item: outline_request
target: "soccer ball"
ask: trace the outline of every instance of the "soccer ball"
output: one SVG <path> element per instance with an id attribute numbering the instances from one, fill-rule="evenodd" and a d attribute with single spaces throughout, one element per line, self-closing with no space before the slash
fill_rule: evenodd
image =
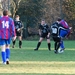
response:
<path id="1" fill-rule="evenodd" d="M 64 51 L 64 49 L 60 48 L 58 49 L 58 53 L 63 53 Z"/>

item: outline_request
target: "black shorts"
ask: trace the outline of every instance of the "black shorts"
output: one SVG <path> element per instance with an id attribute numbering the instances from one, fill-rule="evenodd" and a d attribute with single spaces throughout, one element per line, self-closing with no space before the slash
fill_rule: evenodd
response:
<path id="1" fill-rule="evenodd" d="M 47 33 L 44 34 L 43 32 L 40 37 L 48 39 L 50 39 L 50 35 L 49 38 L 47 35 L 49 34 Z"/>
<path id="2" fill-rule="evenodd" d="M 52 37 L 55 42 L 60 42 L 61 40 L 61 38 L 56 36 L 55 36 L 53 37 Z"/>
<path id="3" fill-rule="evenodd" d="M 22 32 L 20 30 L 19 33 L 16 29 L 16 36 L 22 36 Z"/>

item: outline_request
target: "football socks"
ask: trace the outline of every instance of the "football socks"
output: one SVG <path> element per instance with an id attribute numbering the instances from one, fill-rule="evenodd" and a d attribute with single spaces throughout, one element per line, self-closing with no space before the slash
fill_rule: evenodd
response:
<path id="1" fill-rule="evenodd" d="M 2 51 L 1 54 L 2 56 L 2 60 L 4 64 L 6 61 L 6 52 Z"/>
<path id="2" fill-rule="evenodd" d="M 48 49 L 51 50 L 50 47 L 51 49 L 51 44 L 49 42 L 48 45 Z"/>
<path id="3" fill-rule="evenodd" d="M 6 49 L 6 59 L 9 59 L 10 55 L 10 49 Z"/>

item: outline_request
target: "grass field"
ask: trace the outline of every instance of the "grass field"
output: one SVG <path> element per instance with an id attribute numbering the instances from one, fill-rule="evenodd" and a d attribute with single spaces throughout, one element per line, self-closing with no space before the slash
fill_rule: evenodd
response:
<path id="1" fill-rule="evenodd" d="M 54 44 L 53 46 L 54 42 L 52 40 L 51 43 L 51 50 L 53 51 L 48 51 L 47 46 L 47 45 L 46 41 L 43 41 L 38 51 L 34 51 L 34 47 L 35 48 L 38 41 L 23 41 L 23 46 L 20 50 L 18 47 L 18 40 L 16 43 L 16 47 L 14 48 L 11 47 L 11 51 L 10 64 L 8 65 L 3 65 L 1 59 L 1 54 L 0 57 L 0 75 L 75 75 L 75 41 L 67 41 L 63 42 L 65 43 L 65 48 L 66 48 L 64 53 L 60 54 L 54 54 Z"/>

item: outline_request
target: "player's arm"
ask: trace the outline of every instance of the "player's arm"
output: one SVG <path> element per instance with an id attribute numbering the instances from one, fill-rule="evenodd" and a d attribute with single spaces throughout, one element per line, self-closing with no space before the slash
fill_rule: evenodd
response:
<path id="1" fill-rule="evenodd" d="M 17 30 L 17 31 L 21 31 L 24 27 L 23 23 L 20 21 L 20 26 Z"/>
<path id="2" fill-rule="evenodd" d="M 48 35 L 47 35 L 49 38 L 50 34 L 50 29 L 48 25 Z"/>
<path id="3" fill-rule="evenodd" d="M 48 28 L 48 36 L 50 36 L 50 28 Z"/>
<path id="4" fill-rule="evenodd" d="M 41 25 L 39 25 L 39 35 L 41 35 Z"/>
<path id="5" fill-rule="evenodd" d="M 39 35 L 41 35 L 41 30 L 39 28 Z"/>
<path id="6" fill-rule="evenodd" d="M 23 23 L 21 21 L 21 26 L 20 30 L 22 30 L 24 27 Z"/>
<path id="7" fill-rule="evenodd" d="M 15 37 L 16 36 L 15 27 L 14 22 L 11 18 L 11 29 L 10 29 L 12 37 Z"/>

